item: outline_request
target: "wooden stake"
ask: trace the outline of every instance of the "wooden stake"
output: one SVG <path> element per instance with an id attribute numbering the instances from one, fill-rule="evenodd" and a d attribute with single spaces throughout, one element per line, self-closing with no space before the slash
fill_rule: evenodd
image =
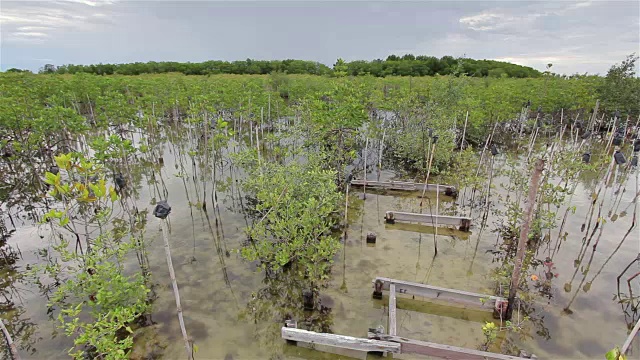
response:
<path id="1" fill-rule="evenodd" d="M 434 152 L 435 152 L 436 143 L 434 142 L 431 148 L 431 151 L 427 170 L 427 174 L 425 180 L 421 199 L 420 204 L 420 213 L 422 213 L 422 211 L 423 203 L 428 183 L 433 157 Z"/>
<path id="2" fill-rule="evenodd" d="M 166 220 L 160 220 L 164 242 L 164 245 L 167 263 L 169 270 L 171 280 L 175 299 L 177 308 L 178 317 L 187 355 L 187 359 L 193 360 L 193 354 L 191 349 L 191 345 L 189 340 L 184 322 L 182 311 L 178 286 L 172 261 L 169 243 L 168 233 L 167 222 Z"/>
<path id="3" fill-rule="evenodd" d="M 467 126 L 469 114 L 469 110 L 468 112 L 467 110 L 465 120 L 462 137 L 460 150 L 463 150 L 464 148 L 464 144 L 466 133 Z"/>
<path id="4" fill-rule="evenodd" d="M 542 158 L 536 162 L 534 171 L 532 175 L 528 195 L 528 201 L 525 213 L 525 217 L 521 227 L 518 245 L 518 248 L 511 280 L 508 301 L 507 312 L 506 310 L 505 320 L 510 320 L 512 316 L 513 308 L 519 284 L 523 264 L 526 251 L 526 247 L 531 223 L 533 219 L 533 211 L 535 207 L 535 203 L 540 181 L 544 168 L 545 162 Z"/>

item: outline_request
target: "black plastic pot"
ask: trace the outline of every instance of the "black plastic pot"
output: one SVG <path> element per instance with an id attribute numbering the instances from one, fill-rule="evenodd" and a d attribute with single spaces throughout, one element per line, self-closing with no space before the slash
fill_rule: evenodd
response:
<path id="1" fill-rule="evenodd" d="M 494 156 L 499 154 L 499 152 L 495 144 L 492 144 L 490 148 L 491 154 Z"/>
<path id="2" fill-rule="evenodd" d="M 624 156 L 620 151 L 616 151 L 614 154 L 614 158 L 615 162 L 619 165 L 626 163 L 626 160 Z"/>
<path id="3" fill-rule="evenodd" d="M 620 146 L 622 143 L 622 139 L 623 141 L 622 137 L 619 137 L 617 136 L 613 138 L 612 144 L 615 146 Z"/>

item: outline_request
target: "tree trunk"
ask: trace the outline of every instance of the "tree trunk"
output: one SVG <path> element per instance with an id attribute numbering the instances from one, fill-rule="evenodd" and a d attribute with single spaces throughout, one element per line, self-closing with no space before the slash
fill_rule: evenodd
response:
<path id="1" fill-rule="evenodd" d="M 528 200 L 523 223 L 521 227 L 516 257 L 510 285 L 507 310 L 505 317 L 506 320 L 510 320 L 513 312 L 513 307 L 520 282 L 520 278 L 525 255 L 526 253 L 526 246 L 533 216 L 533 211 L 535 207 L 535 202 L 545 162 L 543 159 L 538 159 L 535 165 L 535 168 L 532 175 L 528 195 Z"/>

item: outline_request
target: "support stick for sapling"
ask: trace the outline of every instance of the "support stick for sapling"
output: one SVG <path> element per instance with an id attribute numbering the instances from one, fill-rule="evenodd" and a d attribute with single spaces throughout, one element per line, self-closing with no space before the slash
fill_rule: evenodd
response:
<path id="1" fill-rule="evenodd" d="M 170 212 L 171 208 L 165 199 L 159 202 L 158 202 L 153 212 L 154 216 L 160 219 L 160 223 L 161 225 L 167 264 L 173 289 L 179 322 L 187 354 L 187 359 L 193 360 L 193 354 L 191 348 L 191 344 L 186 329 L 183 317 L 179 291 L 171 256 L 167 225 L 167 221 L 166 219 Z"/>

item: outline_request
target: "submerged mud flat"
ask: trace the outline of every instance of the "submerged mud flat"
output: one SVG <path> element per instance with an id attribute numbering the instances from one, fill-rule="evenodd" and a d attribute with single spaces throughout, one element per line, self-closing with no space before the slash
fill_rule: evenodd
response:
<path id="1" fill-rule="evenodd" d="M 437 228 L 413 224 L 385 224 L 384 215 L 387 210 L 419 211 L 419 193 L 367 192 L 364 201 L 361 189 L 352 188 L 349 201 L 349 224 L 346 238 L 332 268 L 329 285 L 319 290 L 314 311 L 302 312 L 301 296 L 303 285 L 284 274 L 269 279 L 253 264 L 242 259 L 235 250 L 242 247 L 247 222 L 234 181 L 218 193 L 219 207 L 205 212 L 193 206 L 196 184 L 189 173 L 182 177 L 174 145 L 165 144 L 160 175 L 173 210 L 170 216 L 170 235 L 173 259 L 181 294 L 186 326 L 200 357 L 234 359 L 278 357 L 316 359 L 335 358 L 330 354 L 286 345 L 280 338 L 280 316 L 291 316 L 327 332 L 363 337 L 367 329 L 387 324 L 386 300 L 372 300 L 372 279 L 381 276 L 488 294 L 494 293 L 495 282 L 490 275 L 495 266 L 498 237 L 494 231 L 495 216 L 490 212 L 484 222 L 480 210 L 472 210 L 473 226 L 469 234 Z M 560 250 L 553 251 L 558 230 L 552 229 L 550 244 L 539 246 L 537 257 L 544 258 L 553 254 L 553 277 L 541 297 L 537 299 L 524 339 L 509 335 L 517 346 L 542 358 L 597 358 L 624 339 L 631 320 L 612 296 L 616 293 L 616 278 L 636 255 L 638 242 L 636 235 L 616 249 L 632 221 L 632 213 L 607 222 L 596 251 L 583 246 L 581 227 L 587 217 L 593 189 L 590 184 L 578 184 L 572 202 L 577 211 L 567 218 Z M 492 321 L 490 313 L 401 297 L 398 303 L 398 332 L 400 336 L 476 349 L 483 339 L 482 326 L 485 321 Z M 148 254 L 155 298 L 149 319 L 155 328 L 151 339 L 146 340 L 161 359 L 181 358 L 184 354 L 157 219 L 148 216 L 147 237 L 151 238 Z M 13 326 L 27 326 L 32 331 L 19 343 L 31 343 L 31 358 L 65 358 L 69 340 L 60 334 L 52 338 L 56 326 L 46 315 L 46 300 L 32 284 L 23 281 L 13 284 L 20 313 Z M 20 270 L 40 260 L 36 253 L 42 246 L 43 227 L 21 219 L 8 243 L 20 248 L 21 256 L 14 266 Z M 151 209 L 158 191 L 141 183 L 139 190 L 138 207 Z M 626 182 L 618 208 L 626 208 L 634 199 L 635 180 L 631 175 Z M 442 197 L 440 213 L 461 211 L 462 196 L 455 200 Z M 365 242 L 367 232 L 376 232 L 377 240 L 374 246 Z M 615 208 L 616 196 L 610 196 L 603 204 L 604 209 Z M 234 179 L 241 175 L 234 168 L 227 168 L 228 175 Z M 535 271 L 539 279 L 545 279 L 543 266 Z M 393 172 L 385 171 L 383 178 L 393 178 Z M 571 301 L 571 314 L 562 311 Z M 438 244 L 438 253 L 434 256 L 434 237 Z M 434 194 L 429 194 L 433 212 Z M 497 183 L 508 179 L 495 178 Z"/>

